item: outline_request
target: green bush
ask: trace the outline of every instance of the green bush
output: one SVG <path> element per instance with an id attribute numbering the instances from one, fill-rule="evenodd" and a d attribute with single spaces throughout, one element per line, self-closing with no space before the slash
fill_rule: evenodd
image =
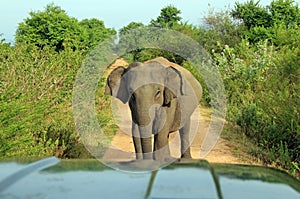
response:
<path id="1" fill-rule="evenodd" d="M 0 148 L 1 157 L 24 156 L 40 156 L 55 155 L 59 157 L 78 157 L 86 153 L 74 128 L 74 124 L 72 116 L 72 108 L 71 99 L 73 84 L 75 78 L 76 72 L 81 65 L 84 56 L 78 51 L 66 50 L 60 53 L 56 53 L 54 49 L 46 48 L 39 50 L 33 46 L 29 45 L 17 45 L 8 49 L 4 49 L 1 53 L 6 55 L 0 64 L 0 101 L 1 105 L 0 110 L 0 129 L 1 133 Z"/>
<path id="2" fill-rule="evenodd" d="M 287 45 L 276 48 L 267 41 L 251 45 L 244 39 L 236 48 L 232 48 L 225 46 L 221 52 L 214 52 L 213 57 L 222 75 L 227 94 L 227 119 L 232 122 L 238 124 L 241 128 L 241 132 L 245 134 L 249 139 L 265 152 L 261 154 L 255 153 L 259 158 L 270 164 L 275 164 L 295 172 L 299 172 L 299 157 L 300 135 L 299 99 L 298 94 L 300 91 L 299 80 L 300 74 L 299 61 L 300 59 L 299 46 L 292 42 L 288 42 Z M 292 40 L 290 35 L 288 39 Z"/>

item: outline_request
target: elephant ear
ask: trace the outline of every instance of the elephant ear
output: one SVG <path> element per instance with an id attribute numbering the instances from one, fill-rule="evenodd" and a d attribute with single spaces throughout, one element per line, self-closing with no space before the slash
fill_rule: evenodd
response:
<path id="1" fill-rule="evenodd" d="M 185 91 L 184 79 L 183 78 L 181 72 L 176 69 L 175 68 L 170 66 L 166 68 L 165 88 L 164 91 L 164 105 L 165 105 L 169 106 L 172 99 L 179 97 L 184 95 Z"/>
<path id="2" fill-rule="evenodd" d="M 122 77 L 126 71 L 125 67 L 119 66 L 110 73 L 107 79 L 105 90 L 104 94 L 108 94 L 115 97 L 119 99 L 124 103 L 126 103 L 128 100 L 128 93 L 126 87 L 126 85 Z"/>

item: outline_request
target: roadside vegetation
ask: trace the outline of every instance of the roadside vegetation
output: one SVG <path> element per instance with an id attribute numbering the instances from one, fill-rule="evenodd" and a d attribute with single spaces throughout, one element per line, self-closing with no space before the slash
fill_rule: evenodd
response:
<path id="1" fill-rule="evenodd" d="M 148 25 L 133 21 L 119 30 L 119 34 L 124 35 L 133 28 L 142 28 L 148 26 L 175 30 L 188 35 L 200 44 L 209 52 L 222 76 L 227 96 L 227 118 L 232 130 L 226 130 L 226 136 L 239 139 L 253 158 L 266 164 L 285 169 L 295 176 L 300 174 L 300 117 L 299 113 L 300 73 L 300 6 L 292 0 L 275 0 L 266 6 L 261 6 L 258 2 L 251 0 L 245 3 L 236 2 L 235 6 L 230 10 L 225 10 L 218 12 L 210 12 L 203 20 L 201 25 L 196 26 L 184 21 L 180 16 L 181 11 L 173 6 L 162 8 L 160 16 L 153 19 Z M 86 55 L 98 44 L 118 31 L 105 27 L 104 22 L 98 19 L 85 19 L 81 21 L 67 15 L 63 9 L 53 4 L 48 4 L 43 11 L 31 12 L 29 17 L 19 24 L 16 34 L 14 45 L 7 43 L 4 38 L 0 42 L 0 158 L 14 157 L 55 155 L 62 158 L 80 158 L 89 157 L 77 134 L 72 116 L 72 91 L 74 79 Z M 128 62 L 142 61 L 162 55 L 171 61 L 187 66 L 186 60 L 171 53 L 152 49 L 141 49 L 124 56 Z M 108 97 L 103 95 L 101 90 L 104 85 L 104 79 L 100 80 L 97 104 L 104 104 L 96 109 L 101 113 L 98 117 L 100 123 L 110 129 L 117 129 L 112 122 L 108 104 Z M 204 91 L 203 104 L 209 106 L 210 99 L 207 91 Z M 201 76 L 198 76 L 199 81 L 203 82 Z"/>

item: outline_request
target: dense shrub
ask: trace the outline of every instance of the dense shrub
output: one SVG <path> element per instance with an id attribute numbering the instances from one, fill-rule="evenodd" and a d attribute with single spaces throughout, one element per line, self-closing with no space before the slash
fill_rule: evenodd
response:
<path id="1" fill-rule="evenodd" d="M 297 94 L 300 88 L 299 79 L 300 75 L 299 60 L 299 47 L 289 48 L 292 46 L 287 46 L 279 51 L 267 42 L 261 42 L 255 45 L 250 45 L 244 41 L 235 49 L 225 46 L 222 52 L 213 55 L 222 74 L 226 89 L 228 100 L 228 119 L 241 127 L 241 132 L 245 134 L 248 138 L 263 150 L 265 155 L 259 158 L 270 164 L 274 163 L 295 172 L 299 172 L 299 157 L 300 135 L 299 98 Z"/>
<path id="2" fill-rule="evenodd" d="M 39 50 L 33 46 L 29 45 L 17 45 L 1 51 L 5 58 L 0 63 L 0 99 L 1 103 L 0 112 L 0 129 L 1 133 L 0 148 L 0 157 L 23 156 L 36 156 L 55 155 L 61 157 L 79 157 L 86 152 L 80 142 L 74 127 L 71 109 L 72 109 L 71 98 L 73 84 L 76 72 L 81 65 L 83 58 L 82 52 L 75 52 L 69 49 L 57 54 L 54 49 L 46 48 Z"/>

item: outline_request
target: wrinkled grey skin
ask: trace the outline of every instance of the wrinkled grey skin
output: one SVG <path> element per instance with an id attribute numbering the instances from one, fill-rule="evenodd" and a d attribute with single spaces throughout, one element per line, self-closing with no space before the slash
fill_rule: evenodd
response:
<path id="1" fill-rule="evenodd" d="M 196 107 L 201 97 L 202 91 L 201 87 L 197 80 L 186 70 L 181 67 L 169 67 L 160 63 L 160 59 L 156 60 L 145 63 L 136 62 L 131 64 L 128 68 L 120 67 L 113 70 L 109 75 L 107 79 L 105 94 L 109 94 L 119 99 L 124 103 L 129 102 L 132 118 L 132 135 L 137 159 L 144 159 L 167 160 L 170 156 L 170 152 L 168 144 L 169 133 L 179 130 L 181 143 L 181 158 L 191 158 L 189 137 L 190 125 L 190 117 Z M 154 150 L 152 150 L 152 134 L 154 134 Z"/>

